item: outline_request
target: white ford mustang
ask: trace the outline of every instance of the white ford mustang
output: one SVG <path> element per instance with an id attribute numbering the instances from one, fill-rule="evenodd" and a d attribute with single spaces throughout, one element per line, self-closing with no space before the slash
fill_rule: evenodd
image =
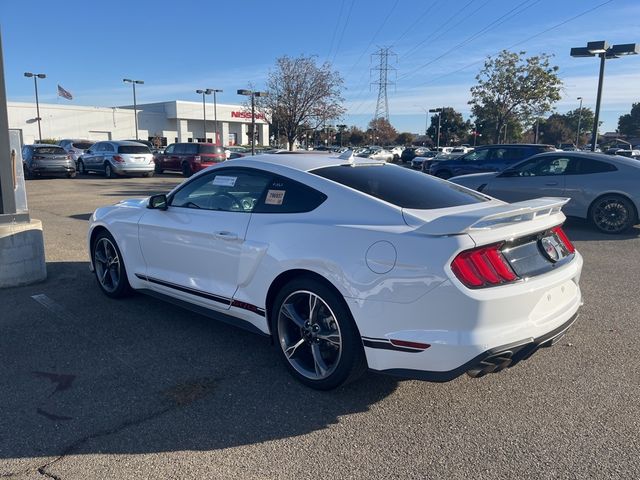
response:
<path id="1" fill-rule="evenodd" d="M 273 337 L 282 358 L 295 377 L 312 388 L 329 389 L 360 376 L 367 368 L 389 374 L 445 382 L 465 373 L 478 377 L 513 365 L 560 338 L 576 319 L 581 300 L 579 285 L 582 259 L 560 227 L 565 217 L 560 210 L 567 199 L 544 198 L 508 204 L 457 185 L 398 166 L 361 159 L 310 154 L 263 155 L 229 161 L 198 173 L 168 193 L 97 209 L 91 219 L 88 237 L 91 264 L 101 289 L 110 297 L 120 297 L 133 290 L 149 293 L 197 311 Z"/>

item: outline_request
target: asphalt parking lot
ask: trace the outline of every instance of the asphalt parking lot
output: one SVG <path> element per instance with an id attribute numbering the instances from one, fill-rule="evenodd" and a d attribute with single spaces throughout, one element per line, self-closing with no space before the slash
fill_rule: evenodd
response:
<path id="1" fill-rule="evenodd" d="M 333 392 L 316 392 L 293 381 L 267 340 L 142 295 L 119 301 L 108 299 L 99 290 L 89 269 L 85 239 L 88 217 L 96 207 L 126 198 L 164 192 L 183 179 L 176 174 L 147 178 L 105 179 L 97 176 L 29 181 L 27 186 L 32 217 L 43 220 L 48 274 L 45 283 L 0 291 L 0 477 L 77 479 L 96 478 L 495 478 L 640 478 L 640 321 L 640 228 L 616 238 L 599 234 L 581 221 L 569 221 L 566 230 L 586 259 L 581 283 L 585 300 L 578 323 L 557 345 L 506 371 L 475 380 L 466 376 L 445 384 L 406 381 L 370 374 L 360 381 Z"/>

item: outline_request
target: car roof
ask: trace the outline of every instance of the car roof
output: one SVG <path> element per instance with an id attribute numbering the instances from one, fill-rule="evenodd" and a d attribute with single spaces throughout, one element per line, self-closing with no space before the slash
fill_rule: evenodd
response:
<path id="1" fill-rule="evenodd" d="M 622 165 L 640 167 L 640 162 L 639 160 L 617 155 L 610 155 L 601 153 L 593 152 L 565 151 L 560 152 L 544 152 L 528 158 L 524 161 L 534 158 L 542 158 L 550 156 L 556 156 L 560 155 L 564 157 L 572 158 L 585 158 L 609 162 Z"/>
<path id="2" fill-rule="evenodd" d="M 37 147 L 53 147 L 62 148 L 61 146 L 56 144 L 38 143 L 33 143 L 35 144 L 28 145 L 26 146 Z"/>
<path id="3" fill-rule="evenodd" d="M 349 160 L 343 159 L 335 155 L 317 154 L 310 153 L 302 155 L 293 153 L 267 154 L 260 154 L 253 156 L 247 156 L 237 159 L 233 159 L 233 165 L 241 166 L 268 167 L 270 165 L 276 165 L 304 172 L 309 172 L 318 168 L 343 165 L 349 163 Z M 362 165 L 383 163 L 362 158 L 354 157 L 353 162 Z M 227 165 L 232 163 L 228 161 Z"/>
<path id="4" fill-rule="evenodd" d="M 147 145 L 139 141 L 121 140 L 117 141 L 113 141 L 109 140 L 110 141 L 104 140 L 106 141 L 102 141 L 102 142 L 114 144 L 120 146 L 136 145 L 138 146 L 142 145 L 145 146 Z"/>
<path id="5" fill-rule="evenodd" d="M 494 148 L 501 148 L 510 147 L 514 148 L 521 147 L 553 147 L 552 145 L 544 144 L 529 144 L 519 143 L 517 144 L 501 144 L 483 145 L 475 147 L 476 151 L 477 149 Z"/>

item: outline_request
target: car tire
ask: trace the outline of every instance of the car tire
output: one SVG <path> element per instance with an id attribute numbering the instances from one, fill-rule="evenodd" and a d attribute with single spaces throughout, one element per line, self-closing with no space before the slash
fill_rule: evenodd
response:
<path id="1" fill-rule="evenodd" d="M 121 298 L 129 295 L 132 291 L 131 287 L 128 281 L 125 265 L 120 251 L 112 235 L 108 231 L 104 230 L 97 234 L 91 248 L 91 257 L 94 268 L 94 273 L 99 286 L 103 293 L 112 298 Z"/>
<path id="2" fill-rule="evenodd" d="M 597 229 L 604 233 L 613 234 L 617 234 L 622 233 L 628 230 L 636 223 L 637 217 L 637 213 L 632 203 L 625 197 L 618 195 L 605 195 L 596 199 L 591 205 L 589 209 L 589 219 Z"/>
<path id="3" fill-rule="evenodd" d="M 343 298 L 332 288 L 314 278 L 305 276 L 296 278 L 288 283 L 278 292 L 271 309 L 271 326 L 275 344 L 281 358 L 294 377 L 302 383 L 312 388 L 320 390 L 329 390 L 357 379 L 363 375 L 367 367 L 362 341 L 352 316 Z"/>
<path id="4" fill-rule="evenodd" d="M 74 172 L 68 172 L 66 175 L 67 178 L 75 178 L 77 174 L 76 174 L 75 170 Z"/>
<path id="5" fill-rule="evenodd" d="M 154 172 L 145 172 L 147 173 L 143 173 L 142 176 L 143 177 L 147 178 L 148 177 L 152 177 L 154 174 Z"/>
<path id="6" fill-rule="evenodd" d="M 435 176 L 442 179 L 447 180 L 452 177 L 452 173 L 447 170 L 441 170 L 436 173 Z"/>
<path id="7" fill-rule="evenodd" d="M 111 163 L 106 162 L 104 166 L 105 173 L 105 177 L 110 178 L 114 178 L 115 176 L 113 169 L 110 164 Z"/>
<path id="8" fill-rule="evenodd" d="M 192 176 L 193 172 L 189 163 L 186 162 L 182 164 L 182 168 L 181 168 L 183 176 L 188 178 L 188 177 Z"/>
<path id="9" fill-rule="evenodd" d="M 84 164 L 82 160 L 79 160 L 78 163 L 77 170 L 79 174 L 83 175 L 87 174 Z"/>

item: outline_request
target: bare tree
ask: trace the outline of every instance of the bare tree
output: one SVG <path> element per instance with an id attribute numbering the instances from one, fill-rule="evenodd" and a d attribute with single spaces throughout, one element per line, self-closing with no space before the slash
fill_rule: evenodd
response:
<path id="1" fill-rule="evenodd" d="M 331 69 L 331 65 L 326 62 L 318 67 L 314 56 L 301 56 L 297 58 L 284 56 L 277 59 L 275 69 L 270 71 L 267 83 L 268 96 L 259 99 L 259 108 L 269 115 L 272 125 L 277 125 L 278 132 L 286 137 L 289 150 L 293 150 L 294 143 L 304 130 L 310 128 L 314 129 L 340 117 L 346 111 L 342 106 L 342 96 L 343 80 L 339 73 Z"/>

